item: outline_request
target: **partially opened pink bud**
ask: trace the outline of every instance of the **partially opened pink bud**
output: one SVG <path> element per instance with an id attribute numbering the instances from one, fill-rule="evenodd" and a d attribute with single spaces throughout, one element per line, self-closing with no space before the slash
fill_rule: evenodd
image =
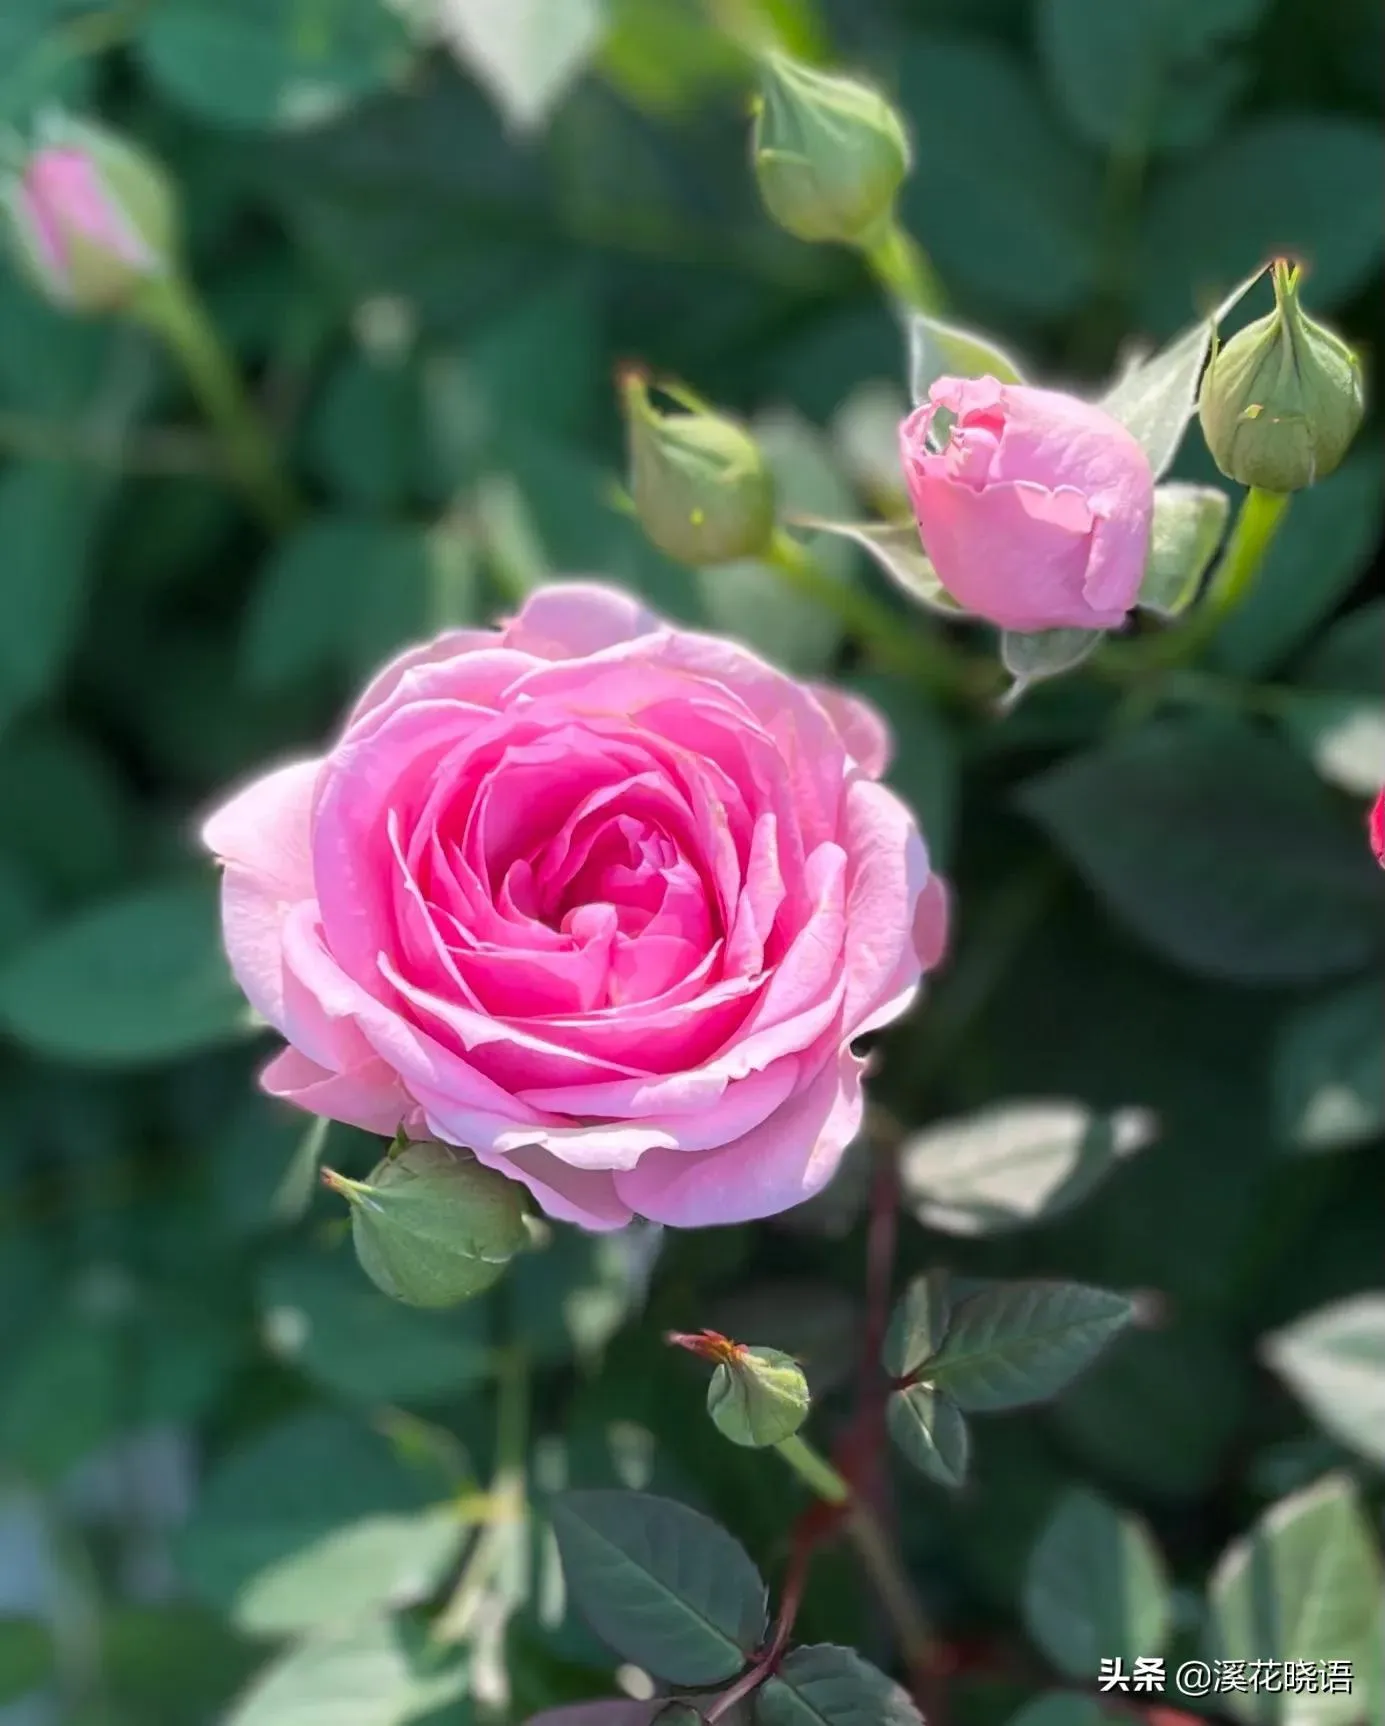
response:
<path id="1" fill-rule="evenodd" d="M 1132 434 L 1102 409 L 1070 395 L 996 381 L 945 377 L 933 384 L 928 401 L 902 423 L 900 435 L 904 471 L 924 547 L 944 588 L 967 610 L 1003 628 L 1025 632 L 1059 628 L 1105 629 L 1121 624 L 1134 602 L 1146 569 L 1155 483 L 1148 458 Z M 954 416 L 945 437 L 929 438 L 942 410 Z"/>
<path id="2" fill-rule="evenodd" d="M 126 305 L 149 282 L 170 272 L 173 247 L 174 210 L 171 191 L 162 170 L 141 152 L 100 129 L 63 120 L 31 155 L 5 190 L 4 201 L 19 256 L 36 285 L 57 305 L 83 312 L 115 311 Z"/>

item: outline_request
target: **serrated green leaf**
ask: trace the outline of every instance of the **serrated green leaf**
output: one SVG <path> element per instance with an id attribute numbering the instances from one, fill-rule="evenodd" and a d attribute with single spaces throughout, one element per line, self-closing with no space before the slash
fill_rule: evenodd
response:
<path id="1" fill-rule="evenodd" d="M 1159 721 L 1067 760 L 1023 788 L 1020 804 L 1043 824 L 1112 911 L 1159 952 L 1196 973 L 1251 983 L 1309 981 L 1359 969 L 1378 950 L 1382 933 L 1377 872 L 1356 828 L 1295 756 L 1245 725 L 1178 718 Z"/>
<path id="2" fill-rule="evenodd" d="M 1349 1478 L 1333 1475 L 1273 1506 L 1224 1553 L 1211 1581 L 1212 1639 L 1215 1654 L 1223 1659 L 1320 1662 L 1343 1661 L 1363 1673 L 1378 1648 L 1380 1600 L 1385 1581 L 1372 1532 Z M 1347 1726 L 1360 1720 L 1360 1698 L 1349 1693 L 1282 1693 L 1225 1691 L 1224 1705 L 1239 1718 L 1260 1726 Z"/>
<path id="3" fill-rule="evenodd" d="M 245 1007 L 222 952 L 216 885 L 210 878 L 157 882 L 86 908 L 12 954 L 0 970 L 0 1025 L 28 1048 L 51 1059 L 97 1065 L 141 1065 L 244 1038 L 250 1029 Z"/>
<path id="4" fill-rule="evenodd" d="M 1034 1281 L 996 1284 L 959 1302 L 953 1310 L 943 1347 L 928 1369 L 928 1381 L 947 1391 L 965 1412 L 989 1412 L 1019 1407 L 1051 1398 L 1097 1357 L 1113 1336 L 1129 1321 L 1133 1310 L 1128 1299 L 1108 1291 L 1070 1283 Z"/>
<path id="5" fill-rule="evenodd" d="M 458 1552 L 466 1531 L 454 1508 L 442 1502 L 444 1481 L 430 1482 L 408 1470 L 385 1440 L 358 1422 L 326 1412 L 309 1412 L 275 1428 L 225 1459 L 206 1483 L 197 1511 L 180 1542 L 183 1567 L 196 1588 L 249 1634 L 292 1634 L 365 1615 L 374 1610 L 409 1605 L 431 1593 Z"/>
<path id="6" fill-rule="evenodd" d="M 987 336 L 920 312 L 910 318 L 908 324 L 910 389 L 915 406 L 927 402 L 931 386 L 944 376 L 974 378 L 989 375 L 1006 384 L 1018 384 L 1025 381 L 1016 362 Z"/>
<path id="7" fill-rule="evenodd" d="M 1093 1682 L 1103 1659 L 1118 1659 L 1128 1668 L 1137 1656 L 1157 1656 L 1163 1652 L 1171 1626 L 1171 1605 L 1168 1582 L 1162 1559 L 1144 1524 L 1091 1491 L 1080 1489 L 1068 1493 L 1058 1504 L 1031 1554 L 1023 1589 L 1023 1614 L 1029 1631 L 1056 1666 L 1069 1677 Z"/>
<path id="8" fill-rule="evenodd" d="M 1385 1071 L 1380 1056 L 1385 1043 L 1385 1001 L 1373 978 L 1296 1006 L 1282 1026 L 1271 1066 L 1274 1117 L 1279 1142 L 1287 1148 L 1307 1152 L 1331 1151 L 1369 1141 L 1385 1130 Z"/>
<path id="9" fill-rule="evenodd" d="M 947 1487 L 959 1487 L 966 1478 L 970 1448 L 969 1432 L 964 1418 L 949 1394 L 921 1382 L 891 1394 L 887 1406 L 887 1422 L 890 1435 L 905 1458 L 930 1478 Z"/>
<path id="10" fill-rule="evenodd" d="M 935 1270 L 912 1280 L 893 1311 L 883 1345 L 882 1358 L 886 1370 L 893 1378 L 903 1378 L 914 1373 L 941 1348 L 947 1329 L 953 1299 L 947 1271 Z"/>
<path id="11" fill-rule="evenodd" d="M 718 1525 L 680 1503 L 648 1494 L 598 1490 L 566 1492 L 553 1501 L 552 1518 L 569 1590 L 597 1634 L 623 1656 L 673 1684 L 702 1685 L 725 1681 L 739 1672 L 763 1635 L 766 1618 L 766 1587 L 742 1547 Z"/>
<path id="12" fill-rule="evenodd" d="M 1039 1223 L 1062 1213 L 1088 1195 L 1118 1163 L 1152 1143 L 1158 1128 L 1150 1111 L 1132 1108 L 1099 1115 L 1081 1103 L 1055 1100 L 1000 1104 L 955 1121 L 936 1123 L 907 1139 L 899 1155 L 903 1199 L 924 1226 L 960 1236 L 989 1235 Z"/>
<path id="13" fill-rule="evenodd" d="M 1331 1435 L 1377 1463 L 1385 1466 L 1385 1294 L 1362 1294 L 1317 1310 L 1265 1339 L 1261 1349 L 1265 1358 Z"/>
<path id="14" fill-rule="evenodd" d="M 466 1690 L 466 1666 L 455 1652 L 426 1648 L 421 1637 L 402 1626 L 383 1619 L 339 1627 L 290 1646 L 272 1660 L 224 1720 L 223 1726 L 404 1726 L 462 1696 Z"/>
<path id="15" fill-rule="evenodd" d="M 795 1649 L 785 1658 L 772 1678 L 756 1693 L 754 1707 L 755 1726 L 922 1726 L 921 1717 L 902 1689 L 851 1649 L 827 1645 L 815 1645 Z"/>
<path id="16" fill-rule="evenodd" d="M 1197 596 L 1201 583 L 1221 543 L 1231 506 L 1227 493 L 1217 487 L 1170 482 L 1155 488 L 1149 563 L 1137 599 L 1139 607 L 1165 617 L 1177 617 Z"/>

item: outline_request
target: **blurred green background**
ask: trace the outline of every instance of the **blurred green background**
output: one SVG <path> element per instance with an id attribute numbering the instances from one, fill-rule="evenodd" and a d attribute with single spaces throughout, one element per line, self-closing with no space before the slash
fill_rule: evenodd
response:
<path id="1" fill-rule="evenodd" d="M 1156 1111 L 1162 1135 L 1080 1211 L 1011 1237 L 976 1240 L 921 1213 L 905 1223 L 901 1272 L 937 1263 L 1156 1291 L 1155 1316 L 1052 1411 L 982 1425 L 976 1483 L 952 1501 L 914 1475 L 897 1482 L 898 1524 L 927 1604 L 955 1634 L 1025 1646 L 1016 1602 L 1032 1542 L 1062 1487 L 1083 1479 L 1151 1518 L 1179 1587 L 1181 1635 L 1222 1546 L 1275 1499 L 1335 1466 L 1359 1471 L 1378 1521 L 1385 1364 L 1380 990 L 1362 978 L 1383 932 L 1361 815 L 1383 768 L 1380 418 L 1337 476 L 1296 500 L 1257 591 L 1196 676 L 1132 732 L 1111 689 L 1076 678 L 1039 691 L 1004 723 L 948 711 L 870 667 L 831 618 L 754 565 L 694 574 L 663 561 L 610 496 L 623 462 L 613 372 L 634 358 L 755 419 L 795 506 L 855 518 L 894 498 L 893 423 L 907 403 L 899 326 L 853 254 L 797 244 L 768 225 L 747 167 L 751 63 L 736 38 L 763 10 L 799 51 L 873 75 L 909 116 L 918 158 L 902 207 L 962 319 L 990 329 L 1042 376 L 1095 383 L 1132 338 L 1165 339 L 1277 248 L 1312 265 L 1306 300 L 1375 357 L 1385 241 L 1380 103 L 1385 44 L 1376 0 L 405 0 L 0 0 L 0 123 L 20 134 L 54 101 L 131 132 L 180 182 L 191 273 L 244 367 L 312 508 L 277 544 L 248 515 L 167 359 L 133 328 L 64 319 L 0 266 L 0 1722 L 68 1726 L 451 1726 L 479 1707 L 407 1666 L 385 1625 L 444 1589 L 470 1549 L 465 1507 L 491 1471 L 497 1362 L 517 1339 L 528 1349 L 532 1480 L 652 1481 L 719 1514 L 774 1573 L 794 1500 L 771 1461 L 721 1445 L 700 1411 L 700 1374 L 659 1345 L 662 1327 L 708 1325 L 802 1353 L 820 1390 L 827 1442 L 861 1322 L 860 1171 L 796 1217 L 680 1238 L 556 1236 L 482 1303 L 441 1320 L 391 1307 L 362 1280 L 314 1174 L 323 1138 L 253 1090 L 270 1042 L 252 1031 L 220 956 L 212 868 L 195 853 L 195 821 L 226 785 L 327 736 L 356 684 L 395 646 L 457 621 L 486 621 L 547 575 L 595 573 L 636 588 L 669 614 L 742 636 L 794 670 L 850 678 L 886 706 L 901 740 L 895 775 L 959 892 L 959 947 L 931 1002 L 886 1040 L 877 1093 L 908 1128 L 1033 1095 Z M 510 1716 L 609 1687 L 609 1661 L 565 1611 L 540 1508 L 475 1570 L 472 1688 Z M 1286 1386 L 1271 1339 L 1306 1315 L 1372 1289 L 1350 1417 Z M 815 1570 L 803 1631 L 890 1658 L 843 1555 Z M 956 1721 L 1003 1722 L 1034 1685 L 961 1682 Z M 835 575 L 903 606 L 841 541 L 819 548 Z M 356 1173 L 376 1147 L 332 1127 L 331 1161 Z M 1193 435 L 1177 472 L 1216 478 Z"/>

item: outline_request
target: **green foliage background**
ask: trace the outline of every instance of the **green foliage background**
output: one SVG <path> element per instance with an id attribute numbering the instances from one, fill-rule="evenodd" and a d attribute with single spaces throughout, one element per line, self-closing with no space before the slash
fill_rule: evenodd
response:
<path id="1" fill-rule="evenodd" d="M 391 1307 L 362 1280 L 314 1172 L 323 1138 L 254 1093 L 267 1042 L 250 1031 L 219 952 L 212 870 L 194 851 L 195 819 L 225 785 L 326 736 L 358 680 L 393 647 L 450 623 L 488 620 L 549 574 L 596 573 L 637 589 L 670 615 L 738 634 L 794 669 L 857 681 L 887 708 L 900 738 L 895 776 L 958 891 L 958 947 L 927 1004 L 884 1040 L 876 1096 L 910 1131 L 1037 1097 L 1155 1114 L 1159 1134 L 1079 1207 L 1013 1233 L 918 1175 L 899 1268 L 1068 1277 L 1145 1294 L 1148 1319 L 1052 1408 L 978 1424 L 972 1484 L 955 1497 L 899 1466 L 896 1523 L 925 1604 L 961 1647 L 1004 1645 L 1006 1675 L 958 1679 L 952 1726 L 992 1726 L 1082 1662 L 1023 1600 L 1035 1542 L 1112 1542 L 1078 1485 L 1146 1519 L 1174 1582 L 1170 1649 L 1197 1649 L 1203 1589 L 1226 1546 L 1276 1502 L 1328 1475 L 1357 1477 L 1366 1523 L 1379 1529 L 1385 1416 L 1385 1234 L 1381 1219 L 1381 886 L 1363 845 L 1364 798 L 1383 775 L 1382 603 L 1368 595 L 1382 512 L 1379 416 L 1342 472 L 1296 501 L 1251 602 L 1152 715 L 1079 677 L 1037 691 L 1004 723 L 957 713 L 866 664 L 838 625 L 754 565 L 692 575 L 663 561 L 609 497 L 623 460 L 612 373 L 633 357 L 756 419 L 794 504 L 859 517 L 898 487 L 878 432 L 906 403 L 899 329 L 854 256 L 784 238 L 760 214 L 745 155 L 750 66 L 723 25 L 751 6 L 682 0 L 436 0 L 451 40 L 433 38 L 430 0 L 5 1 L 0 21 L 0 123 L 24 128 L 53 99 L 97 114 L 157 151 L 182 184 L 192 273 L 264 401 L 312 512 L 277 544 L 247 514 L 163 355 L 130 328 L 65 320 L 0 271 L 0 1613 L 0 1705 L 44 1688 L 62 1726 L 462 1726 L 478 1707 L 455 1672 L 410 1659 L 413 1615 L 469 1566 L 473 1689 L 510 1715 L 610 1690 L 611 1660 L 565 1607 L 542 1501 L 554 1485 L 650 1485 L 718 1516 L 774 1577 L 799 1490 L 771 1458 L 723 1444 L 701 1410 L 705 1383 L 659 1336 L 706 1323 L 806 1360 L 825 1444 L 845 1408 L 861 1321 L 860 1165 L 799 1216 L 651 1242 L 557 1235 L 482 1303 L 441 1319 Z M 1309 303 L 1372 353 L 1382 263 L 1381 11 L 1364 0 L 764 0 L 801 47 L 876 76 L 910 116 L 918 161 L 903 206 L 961 318 L 989 328 L 1041 375 L 1100 379 L 1130 336 L 1165 338 L 1276 247 L 1310 260 Z M 495 1469 L 497 1386 L 520 1344 L 532 1365 L 520 1398 L 534 1507 L 526 1521 L 474 1531 Z M 892 1658 L 846 1554 L 816 1566 L 799 1631 Z M 1281 1726 L 1377 1726 L 1385 1712 L 1378 1666 L 1358 1671 L 1355 1712 L 1271 1712 Z M 1321 1537 L 1351 1596 L 1372 1581 L 1337 1519 Z M 358 1174 L 376 1147 L 332 1127 L 332 1163 Z M 832 572 L 903 605 L 837 541 Z M 1176 472 L 1216 478 L 1192 436 Z"/>

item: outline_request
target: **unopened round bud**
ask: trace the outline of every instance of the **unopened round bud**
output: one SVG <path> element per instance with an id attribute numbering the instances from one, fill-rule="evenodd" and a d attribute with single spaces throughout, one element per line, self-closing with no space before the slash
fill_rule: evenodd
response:
<path id="1" fill-rule="evenodd" d="M 410 1143 L 380 1163 L 367 1182 L 356 1182 L 324 1170 L 324 1182 L 349 1202 L 356 1255 L 367 1275 L 384 1293 L 407 1304 L 423 1307 L 449 1307 L 481 1294 L 499 1279 L 508 1261 L 527 1244 L 522 1188 L 499 1172 L 484 1167 L 468 1152 L 430 1140 Z"/>
<path id="2" fill-rule="evenodd" d="M 910 166 L 910 144 L 900 116 L 877 90 L 859 81 L 819 72 L 778 53 L 766 57 L 753 138 L 754 167 L 764 205 L 777 223 L 803 241 L 856 244 L 867 240 L 892 216 L 895 199 Z"/>
<path id="3" fill-rule="evenodd" d="M 717 1366 L 709 1386 L 707 1404 L 710 1415 L 722 1434 L 736 1444 L 752 1448 L 764 1448 L 777 1444 L 795 1434 L 807 1418 L 810 1407 L 809 1388 L 801 1367 L 788 1355 L 773 1349 L 735 1345 L 734 1352 Z"/>
<path id="4" fill-rule="evenodd" d="M 13 248 L 27 274 L 51 302 L 83 314 L 117 311 L 131 305 L 149 284 L 173 273 L 177 212 L 171 183 L 158 164 L 141 150 L 101 128 L 60 117 L 47 123 L 39 143 L 4 187 L 3 196 Z"/>
<path id="5" fill-rule="evenodd" d="M 673 398 L 687 405 L 678 411 L 664 412 L 653 406 L 646 381 L 632 373 L 622 382 L 628 427 L 631 490 L 637 515 L 651 541 L 670 558 L 698 568 L 763 555 L 771 542 L 775 525 L 774 485 L 759 446 L 746 427 L 714 412 L 680 390 Z"/>
<path id="6" fill-rule="evenodd" d="M 1306 315 L 1299 302 L 1300 269 L 1280 259 L 1273 266 L 1275 310 L 1241 330 L 1214 354 L 1204 374 L 1199 397 L 1199 417 L 1209 449 L 1222 472 L 1243 485 L 1278 494 L 1298 490 L 1331 473 L 1341 463 L 1364 414 L 1362 367 L 1350 347 L 1330 329 Z"/>

